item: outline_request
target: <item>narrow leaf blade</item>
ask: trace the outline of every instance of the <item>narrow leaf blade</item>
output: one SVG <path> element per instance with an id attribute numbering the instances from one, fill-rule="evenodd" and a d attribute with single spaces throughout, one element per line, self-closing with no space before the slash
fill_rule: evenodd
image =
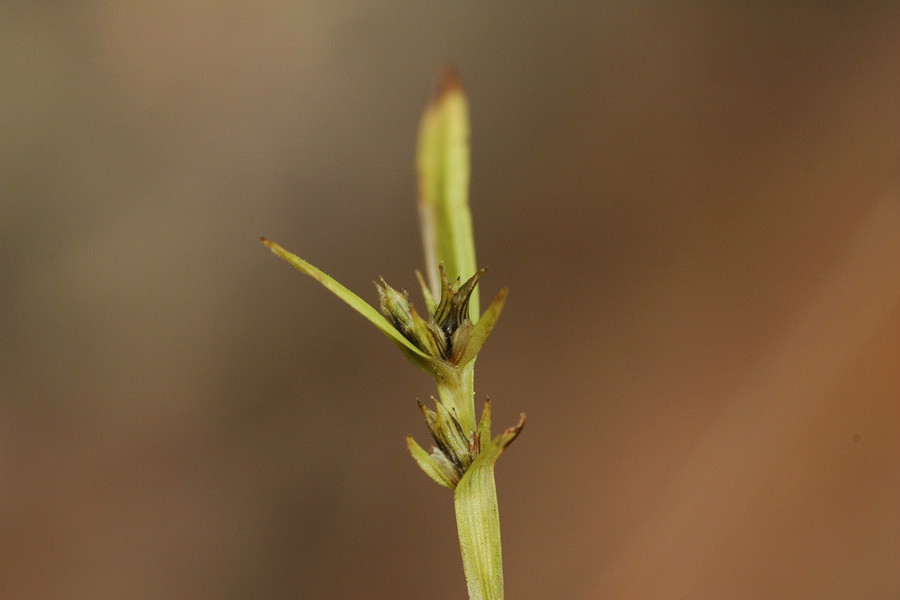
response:
<path id="1" fill-rule="evenodd" d="M 417 157 L 419 180 L 419 206 L 428 277 L 434 296 L 439 293 L 438 266 L 442 261 L 451 281 L 459 277 L 464 281 L 476 272 L 475 251 L 469 200 L 470 163 L 468 103 L 456 70 L 448 69 L 442 73 L 436 96 L 425 112 L 420 127 Z M 470 305 L 471 319 L 475 322 L 480 314 L 477 290 L 473 295 Z"/>
<path id="2" fill-rule="evenodd" d="M 319 269 L 295 255 L 287 251 L 276 243 L 266 238 L 261 238 L 262 242 L 276 255 L 290 263 L 296 268 L 319 282 L 327 289 L 372 323 L 377 328 L 390 338 L 415 364 L 427 370 L 432 371 L 432 360 L 408 340 L 377 310 L 353 292 Z"/>

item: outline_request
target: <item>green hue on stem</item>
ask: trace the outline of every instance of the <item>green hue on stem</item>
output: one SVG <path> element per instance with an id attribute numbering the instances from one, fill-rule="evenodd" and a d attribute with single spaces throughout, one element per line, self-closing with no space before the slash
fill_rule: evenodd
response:
<path id="1" fill-rule="evenodd" d="M 480 446 L 480 452 L 456 486 L 454 497 L 455 511 L 465 576 L 470 600 L 503 600 L 504 591 L 499 511 L 494 476 L 494 465 L 507 446 L 518 436 L 524 426 L 525 414 L 521 415 L 519 424 L 506 430 L 494 439 L 490 438 L 491 414 L 491 404 L 489 400 L 485 403 L 477 434 Z"/>
<path id="2" fill-rule="evenodd" d="M 456 369 L 436 378 L 436 383 L 440 400 L 445 406 L 449 407 L 459 421 L 465 434 L 470 437 L 475 430 L 474 392 L 471 387 L 473 380 L 473 367 L 471 363 L 460 369 Z"/>
<path id="3" fill-rule="evenodd" d="M 470 600 L 503 600 L 504 590 L 499 512 L 494 476 L 494 464 L 499 455 L 491 446 L 491 451 L 484 451 L 469 468 L 457 486 L 454 495 L 454 501 L 458 532 L 464 570 Z"/>

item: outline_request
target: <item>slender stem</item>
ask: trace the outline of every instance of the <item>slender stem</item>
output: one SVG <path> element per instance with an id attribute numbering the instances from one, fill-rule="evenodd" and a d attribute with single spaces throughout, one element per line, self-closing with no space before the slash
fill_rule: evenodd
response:
<path id="1" fill-rule="evenodd" d="M 471 436 L 476 428 L 474 401 L 474 360 L 460 370 L 455 370 L 440 374 L 436 379 L 439 396 L 444 405 L 448 407 L 460 423 L 466 435 Z"/>
<path id="2" fill-rule="evenodd" d="M 458 534 L 465 576 L 470 600 L 503 600 L 502 558 L 499 513 L 494 476 L 494 464 L 505 446 L 490 439 L 490 410 L 487 406 L 477 432 L 475 422 L 473 385 L 474 373 L 471 363 L 454 376 L 437 380 L 442 402 L 454 411 L 467 436 L 475 436 L 480 442 L 481 450 L 458 484 L 454 493 L 454 502 Z"/>
<path id="3" fill-rule="evenodd" d="M 493 464 L 499 454 L 499 451 L 484 468 L 470 469 L 457 486 L 454 496 L 455 511 L 465 576 L 470 600 L 502 600 L 504 595 L 499 513 L 494 477 Z"/>
<path id="4" fill-rule="evenodd" d="M 475 247 L 468 193 L 470 175 L 468 103 L 457 73 L 450 68 L 441 74 L 437 94 L 425 112 L 421 123 L 417 156 L 419 179 L 419 206 L 427 271 L 433 296 L 438 297 L 441 291 L 438 273 L 441 262 L 450 281 L 465 281 L 476 273 Z M 493 469 L 495 461 L 521 428 L 521 424 L 492 440 L 490 436 L 490 408 L 487 402 L 480 424 L 476 424 L 474 401 L 474 356 L 461 368 L 435 374 L 440 401 L 458 420 L 465 436 L 471 440 L 471 462 L 456 486 L 454 500 L 460 546 L 470 600 L 503 600 L 503 585 L 499 516 Z M 506 292 L 501 292 L 500 302 L 487 314 L 489 327 L 478 332 L 479 345 L 472 351 L 476 354 L 498 315 Z M 477 286 L 470 296 L 469 313 L 472 323 L 478 324 L 480 314 Z M 420 451 L 418 461 L 425 462 L 424 451 Z"/>

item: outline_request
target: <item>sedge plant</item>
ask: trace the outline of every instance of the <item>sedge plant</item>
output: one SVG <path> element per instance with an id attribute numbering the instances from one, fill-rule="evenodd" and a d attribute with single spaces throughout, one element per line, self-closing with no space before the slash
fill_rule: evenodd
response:
<path id="1" fill-rule="evenodd" d="M 478 284 L 486 270 L 476 268 L 474 237 L 468 199 L 470 170 L 468 105 L 466 97 L 454 70 L 442 73 L 436 94 L 421 119 L 417 153 L 417 168 L 419 180 L 419 211 L 425 255 L 426 276 L 416 271 L 427 311 L 423 317 L 412 304 L 407 293 L 393 288 L 382 279 L 376 285 L 380 305 L 378 310 L 319 269 L 264 237 L 262 241 L 271 251 L 323 285 L 384 333 L 412 363 L 434 377 L 438 394 L 431 407 L 418 402 L 434 442 L 429 451 L 407 436 L 408 450 L 421 469 L 438 484 L 452 490 L 463 565 L 470 600 L 503 600 L 503 583 L 500 526 L 494 475 L 494 463 L 521 431 L 526 417 L 522 415 L 517 425 L 491 436 L 491 400 L 485 400 L 480 418 L 476 418 L 474 390 L 474 366 L 479 353 L 500 315 L 508 293 L 504 287 L 483 314 L 479 312 Z"/>

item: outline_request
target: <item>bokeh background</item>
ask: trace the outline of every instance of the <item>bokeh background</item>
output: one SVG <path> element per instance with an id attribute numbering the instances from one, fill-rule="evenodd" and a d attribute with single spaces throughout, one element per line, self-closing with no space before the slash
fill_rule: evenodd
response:
<path id="1" fill-rule="evenodd" d="M 486 3 L 87 0 L 73 3 L 5 2 L 0 23 L 0 596 L 8 600 L 465 598 L 450 496 L 420 473 L 405 452 L 404 435 L 428 438 L 414 401 L 432 394 L 432 383 L 365 322 L 257 243 L 264 234 L 313 261 L 370 300 L 377 275 L 411 289 L 421 260 L 415 209 L 414 139 L 437 66 L 455 61 L 470 93 L 473 127 L 472 201 L 480 263 L 492 266 L 483 294 L 511 287 L 507 310 L 479 362 L 478 395 L 491 395 L 500 427 L 528 412 L 528 427 L 497 466 L 509 599 L 897 599 L 900 593 L 900 9 L 896 2 L 707 2 L 637 1 Z"/>

